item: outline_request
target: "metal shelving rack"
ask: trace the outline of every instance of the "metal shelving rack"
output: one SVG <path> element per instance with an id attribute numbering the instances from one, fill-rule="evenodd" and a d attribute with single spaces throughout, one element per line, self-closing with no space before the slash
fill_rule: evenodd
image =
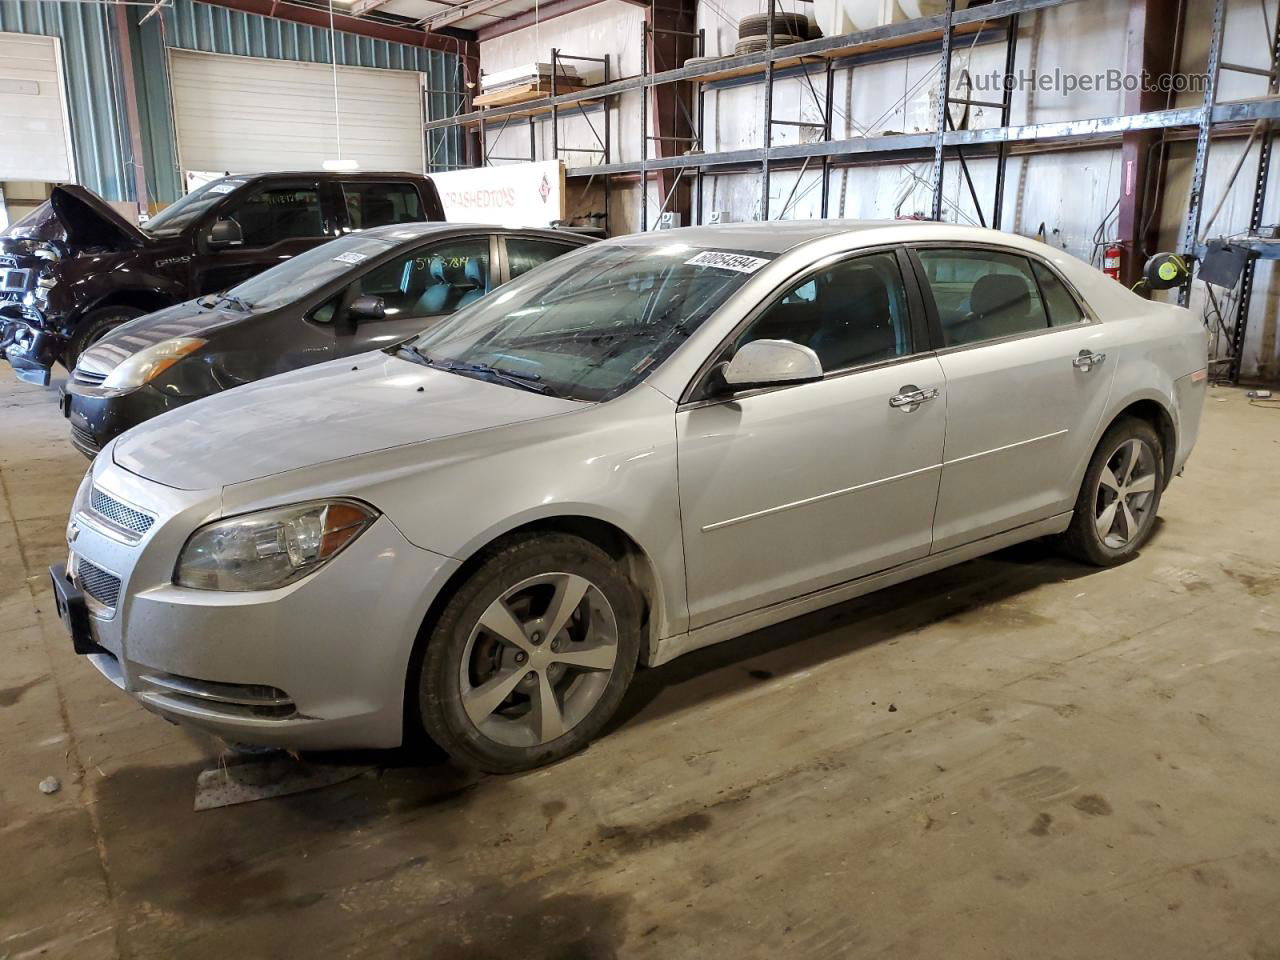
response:
<path id="1" fill-rule="evenodd" d="M 1067 149 L 1092 142 L 1117 140 L 1124 133 L 1143 130 L 1196 131 L 1196 166 L 1190 209 L 1197 225 L 1186 236 L 1197 236 L 1210 138 L 1220 132 L 1246 132 L 1256 121 L 1280 119 L 1280 97 L 1273 95 L 1229 102 L 1215 101 L 1216 83 L 1209 83 L 1203 104 L 1134 114 L 1011 126 L 1011 89 L 996 102 L 951 97 L 949 79 L 952 48 L 957 37 L 979 35 L 974 41 L 1006 41 L 1005 76 L 1014 71 L 1019 17 L 1081 0 L 995 0 L 990 4 L 957 11 L 950 0 L 944 14 L 838 36 L 818 38 L 747 54 L 611 80 L 578 92 L 551 96 L 535 102 L 473 112 L 425 124 L 428 130 L 463 124 L 507 124 L 511 119 L 550 120 L 554 129 L 565 109 L 600 102 L 607 118 L 610 104 L 623 93 L 640 89 L 644 148 L 638 160 L 617 162 L 608 130 L 599 145 L 600 163 L 568 168 L 565 176 L 591 183 L 597 178 L 639 177 L 643 183 L 662 170 L 693 173 L 698 200 L 695 219 L 700 219 L 702 178 L 719 174 L 758 171 L 762 179 L 762 216 L 773 215 L 768 202 L 768 178 L 779 169 L 807 169 L 816 161 L 823 171 L 822 215 L 828 214 L 830 173 L 834 164 L 862 162 L 933 161 L 932 215 L 940 217 L 947 161 L 956 160 L 984 223 L 988 222 L 968 173 L 968 162 L 978 157 L 997 160 L 996 188 L 989 223 L 998 228 L 1002 223 L 1005 164 L 1014 145 L 1035 142 L 1050 149 Z M 861 63 L 917 56 L 937 51 L 945 62 L 938 80 L 939 122 L 932 132 L 832 139 L 833 71 Z M 705 92 L 712 84 L 764 83 L 767 119 L 765 143 L 752 149 L 705 151 L 702 118 Z M 682 80 L 698 84 L 691 151 L 678 155 L 649 157 L 648 90 Z M 772 86 L 781 78 L 801 75 L 812 89 L 822 114 L 821 137 L 812 142 L 774 145 L 772 131 L 779 122 L 772 115 Z M 1000 126 L 953 130 L 948 107 L 958 103 L 1000 109 Z M 1216 80 L 1218 69 L 1237 69 L 1219 60 L 1226 0 L 1216 0 L 1210 74 Z M 821 72 L 826 94 L 819 99 L 813 80 Z M 648 229 L 648 199 L 642 200 L 642 227 Z M 553 137 L 557 157 L 563 151 L 556 131 Z M 570 57 L 554 51 L 556 62 Z M 791 198 L 778 213 L 785 215 Z"/>

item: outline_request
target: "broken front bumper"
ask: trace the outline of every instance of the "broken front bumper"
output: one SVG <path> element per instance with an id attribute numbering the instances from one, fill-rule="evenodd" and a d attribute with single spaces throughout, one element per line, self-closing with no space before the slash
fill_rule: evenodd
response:
<path id="1" fill-rule="evenodd" d="M 10 316 L 0 319 L 0 350 L 9 361 L 19 379 L 42 386 L 49 384 L 51 368 L 61 356 L 68 340 L 63 336 L 38 327 L 25 317 Z"/>

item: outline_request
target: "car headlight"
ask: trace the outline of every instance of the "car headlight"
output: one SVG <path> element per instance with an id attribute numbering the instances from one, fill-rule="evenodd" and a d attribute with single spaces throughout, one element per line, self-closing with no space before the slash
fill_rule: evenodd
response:
<path id="1" fill-rule="evenodd" d="M 180 360 L 204 346 L 206 341 L 200 338 L 178 337 L 155 344 L 129 356 L 110 372 L 102 383 L 103 388 L 118 390 L 126 390 L 138 388 L 151 381 Z"/>
<path id="2" fill-rule="evenodd" d="M 282 587 L 311 573 L 330 560 L 368 528 L 379 515 L 372 507 L 350 500 L 325 500 L 274 508 L 210 523 L 191 534 L 180 553 L 173 579 L 180 586 L 204 590 L 237 591 L 267 590 Z"/>

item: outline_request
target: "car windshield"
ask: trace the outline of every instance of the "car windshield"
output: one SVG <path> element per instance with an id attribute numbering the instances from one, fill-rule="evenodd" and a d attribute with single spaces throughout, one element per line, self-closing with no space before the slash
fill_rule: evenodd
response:
<path id="1" fill-rule="evenodd" d="M 394 245 L 388 241 L 360 234 L 352 234 L 325 243 L 279 264 L 230 289 L 224 296 L 234 297 L 251 309 L 271 310 L 296 301 L 363 263 L 388 251 Z"/>
<path id="2" fill-rule="evenodd" d="M 517 378 L 534 383 L 553 396 L 601 402 L 627 391 L 655 369 L 766 261 L 769 255 L 737 251 L 727 252 L 656 241 L 647 245 L 596 244 L 546 263 L 497 293 L 422 334 L 410 345 L 429 362 L 446 367 L 472 367 L 463 373 L 492 371 L 502 383 Z"/>
<path id="3" fill-rule="evenodd" d="M 247 180 L 240 178 L 221 178 L 202 185 L 173 203 L 142 225 L 142 229 L 154 236 L 165 237 L 178 235 L 227 195 L 244 184 Z"/>

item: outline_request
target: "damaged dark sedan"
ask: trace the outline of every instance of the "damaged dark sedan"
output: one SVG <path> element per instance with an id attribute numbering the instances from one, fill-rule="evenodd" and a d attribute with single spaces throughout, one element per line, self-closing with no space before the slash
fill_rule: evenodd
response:
<path id="1" fill-rule="evenodd" d="M 223 293 L 195 299 L 132 321 L 108 335 L 82 353 L 67 383 L 61 405 L 70 422 L 72 444 L 91 457 L 112 438 L 151 417 L 236 386 L 317 363 L 396 344 L 424 331 L 441 319 L 473 303 L 503 282 L 590 241 L 582 235 L 557 230 L 434 223 L 398 225 L 349 234 L 288 260 Z"/>
<path id="2" fill-rule="evenodd" d="M 407 173 L 323 173 L 230 175 L 205 184 L 160 212 L 143 226 L 134 225 L 93 192 L 72 184 L 55 187 L 48 201 L 0 235 L 0 349 L 21 379 L 41 385 L 49 383 L 51 366 L 60 361 L 69 371 L 86 348 L 116 327 L 132 319 L 197 296 L 222 291 L 331 238 L 372 227 L 445 219 L 438 194 L 430 179 Z"/>

